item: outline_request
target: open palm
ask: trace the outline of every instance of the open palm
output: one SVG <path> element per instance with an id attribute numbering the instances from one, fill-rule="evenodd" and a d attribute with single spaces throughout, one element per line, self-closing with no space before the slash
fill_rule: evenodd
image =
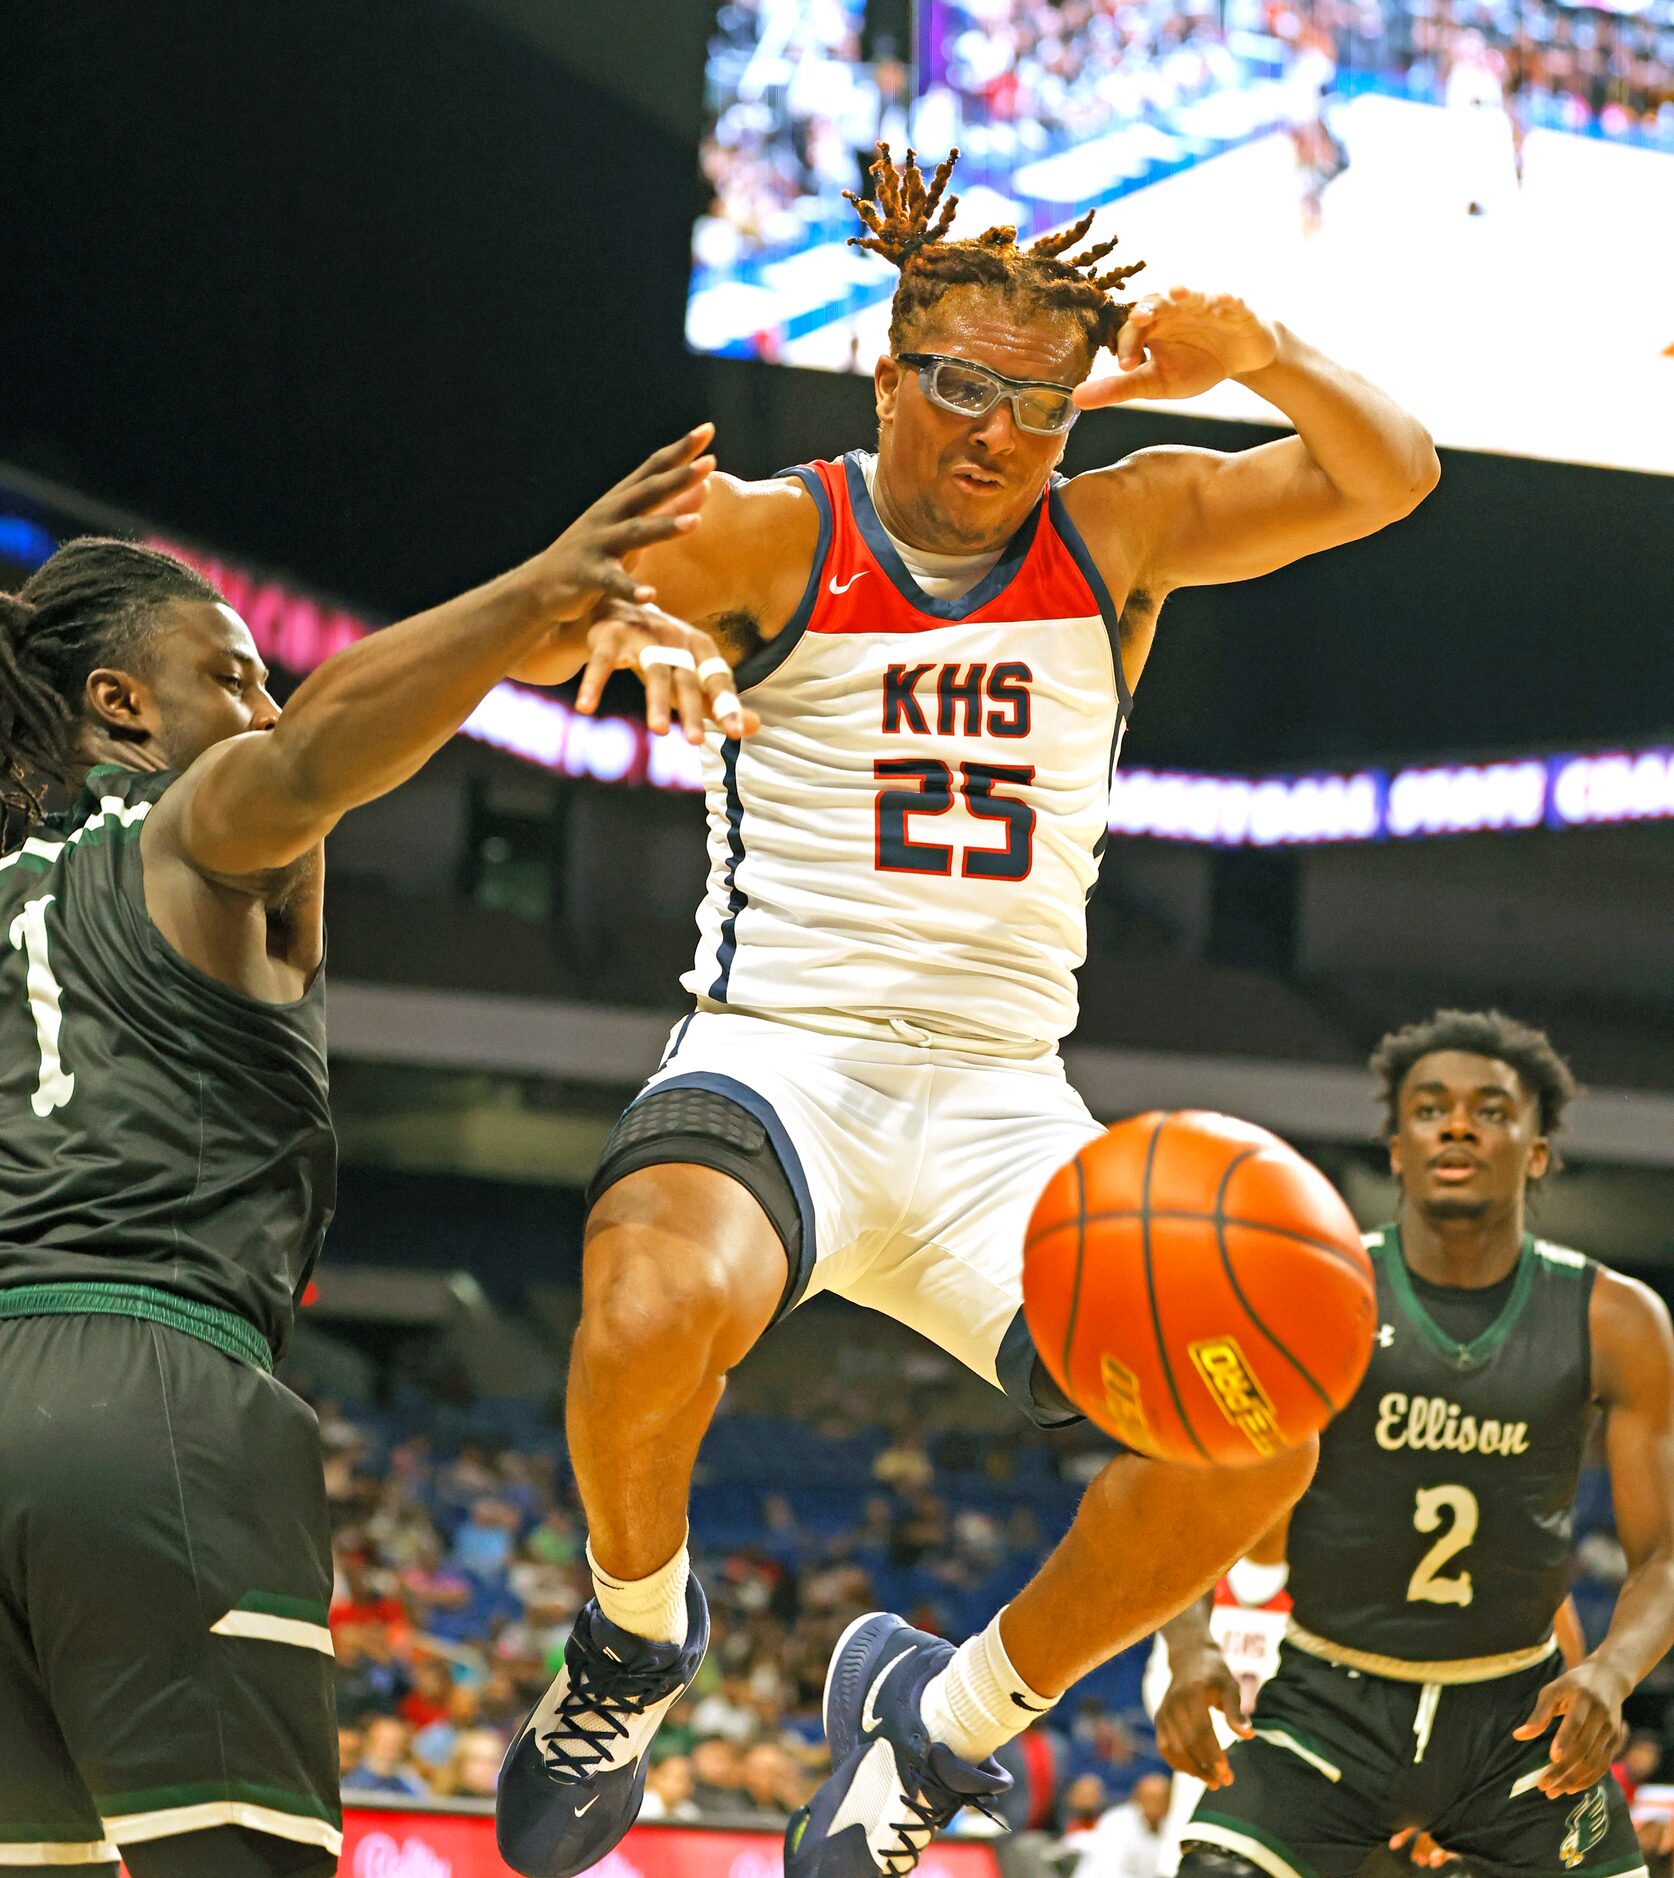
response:
<path id="1" fill-rule="evenodd" d="M 1178 285 L 1164 294 L 1146 297 L 1135 305 L 1118 334 L 1116 350 L 1120 371 L 1116 377 L 1088 381 L 1077 389 L 1074 402 L 1085 409 L 1142 399 L 1181 399 L 1193 397 L 1225 379 L 1258 370 L 1275 359 L 1279 340 L 1272 324 L 1258 317 L 1241 299 L 1225 294 L 1209 295 Z"/>

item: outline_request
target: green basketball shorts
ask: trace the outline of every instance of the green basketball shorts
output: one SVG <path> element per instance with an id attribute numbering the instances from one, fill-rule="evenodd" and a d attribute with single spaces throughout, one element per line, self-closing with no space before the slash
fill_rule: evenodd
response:
<path id="1" fill-rule="evenodd" d="M 1547 1799 L 1533 1784 L 1548 1763 L 1550 1736 L 1534 1741 L 1513 1740 L 1512 1731 L 1527 1719 L 1540 1689 L 1564 1669 L 1557 1655 L 1522 1672 L 1484 1682 L 1440 1687 L 1373 1676 L 1285 1647 L 1275 1676 L 1261 1690 L 1252 1720 L 1257 1736 L 1228 1750 L 1234 1784 L 1204 1795 L 1181 1839 L 1237 1855 L 1272 1878 L 1351 1878 L 1370 1852 L 1403 1827 L 1423 1826 L 1485 1878 L 1643 1878 L 1645 1868 L 1624 1797 L 1612 1776 L 1580 1796 Z"/>
<path id="2" fill-rule="evenodd" d="M 115 1315 L 63 1315 L 0 1320 L 0 1865 L 105 1866 L 121 1846 L 232 1824 L 336 1852 L 341 1843 L 331 1641 L 326 1618 L 333 1576 L 317 1423 L 308 1406 L 265 1371 L 166 1324 Z"/>

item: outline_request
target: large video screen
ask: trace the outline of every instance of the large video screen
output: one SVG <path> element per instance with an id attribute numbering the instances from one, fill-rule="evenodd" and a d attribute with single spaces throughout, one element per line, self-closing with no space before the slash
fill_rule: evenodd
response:
<path id="1" fill-rule="evenodd" d="M 1614 0 L 1609 9 L 1530 0 L 919 0 L 912 94 L 903 98 L 896 69 L 863 57 L 866 0 L 736 0 L 722 9 L 710 64 L 711 135 L 704 152 L 715 201 L 698 230 L 689 334 L 694 347 L 814 366 L 868 371 L 884 340 L 893 270 L 843 243 L 855 224 L 841 196 L 878 126 L 932 158 L 960 146 L 958 234 L 1011 220 L 1032 237 L 1098 205 L 1098 232 L 1122 235 L 1117 259 L 1148 261 L 1134 289 L 1180 282 L 1231 291 L 1390 390 L 1450 446 L 1674 473 L 1674 0 Z M 1223 418 L 1270 419 L 1270 409 L 1241 387 L 1226 384 L 1173 410 Z"/>

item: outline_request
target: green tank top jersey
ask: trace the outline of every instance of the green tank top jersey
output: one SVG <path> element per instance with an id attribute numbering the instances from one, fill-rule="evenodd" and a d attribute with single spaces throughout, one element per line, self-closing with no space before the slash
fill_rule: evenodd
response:
<path id="1" fill-rule="evenodd" d="M 140 840 L 145 818 L 176 777 L 103 765 L 90 772 L 80 799 L 0 859 L 0 1316 L 73 1308 L 77 1296 L 132 1315 L 177 1314 L 182 1328 L 239 1318 L 263 1340 L 238 1353 L 270 1362 L 282 1354 L 335 1203 L 336 1147 L 328 1103 L 323 969 L 298 1003 L 272 1006 L 219 983 L 184 960 L 157 931 L 146 910 Z M 163 1299 L 164 1310 L 129 1306 Z"/>
<path id="2" fill-rule="evenodd" d="M 1419 1662 L 1495 1656 L 1538 1646 L 1547 1638 L 1568 1585 L 1573 1501 L 1591 1410 L 1590 1296 L 1598 1267 L 1581 1254 L 1526 1237 L 1508 1299 L 1496 1320 L 1466 1345 L 1453 1340 L 1431 1319 L 1414 1290 L 1395 1226 L 1367 1239 L 1377 1278 L 1379 1327 L 1368 1372 L 1348 1406 L 1324 1430 L 1316 1477 L 1291 1518 L 1289 1586 L 1299 1626 L 1351 1650 Z"/>

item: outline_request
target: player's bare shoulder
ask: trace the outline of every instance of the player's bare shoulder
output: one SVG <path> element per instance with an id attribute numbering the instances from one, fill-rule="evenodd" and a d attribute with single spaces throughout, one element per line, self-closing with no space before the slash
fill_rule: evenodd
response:
<path id="1" fill-rule="evenodd" d="M 1640 1394 L 1649 1386 L 1664 1394 L 1674 1390 L 1674 1326 L 1666 1303 L 1652 1288 L 1638 1280 L 1602 1266 L 1598 1270 L 1589 1306 L 1589 1330 L 1592 1349 L 1595 1398 L 1607 1405 Z"/>
<path id="2" fill-rule="evenodd" d="M 1061 490 L 1064 506 L 1105 581 L 1117 611 L 1125 676 L 1131 689 L 1136 687 L 1153 642 L 1159 610 L 1170 589 L 1154 568 L 1151 547 L 1156 535 L 1155 518 L 1166 503 L 1183 499 L 1185 480 L 1178 465 L 1166 460 L 1182 453 L 1165 448 L 1139 450 L 1113 464 L 1068 478 Z"/>
<path id="3" fill-rule="evenodd" d="M 797 612 L 812 574 L 822 526 L 819 506 L 804 480 L 793 474 L 752 481 L 718 472 L 710 477 L 700 526 L 681 541 L 645 558 L 645 578 L 657 587 L 660 605 L 710 632 L 736 665 L 777 636 Z"/>

